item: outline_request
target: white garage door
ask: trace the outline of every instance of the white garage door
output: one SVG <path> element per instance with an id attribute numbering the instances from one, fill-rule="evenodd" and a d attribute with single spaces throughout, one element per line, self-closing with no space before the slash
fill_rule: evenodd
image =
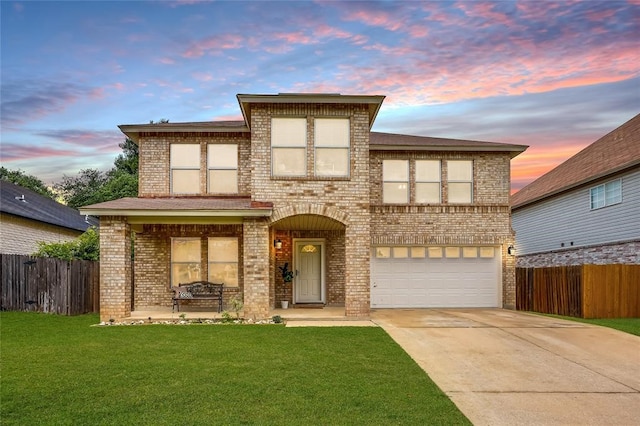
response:
<path id="1" fill-rule="evenodd" d="M 500 307 L 501 282 L 500 275 L 500 250 L 496 247 L 376 247 L 372 250 L 371 265 L 371 308 L 415 308 L 448 307 Z"/>

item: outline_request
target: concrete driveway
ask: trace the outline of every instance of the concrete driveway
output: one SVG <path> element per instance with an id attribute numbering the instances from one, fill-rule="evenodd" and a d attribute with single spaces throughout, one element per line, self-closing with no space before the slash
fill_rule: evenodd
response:
<path id="1" fill-rule="evenodd" d="M 640 337 L 601 327 L 514 311 L 495 309 L 397 309 L 393 310 L 375 310 L 371 316 L 428 374 L 431 378 L 475 425 L 640 425 Z"/>

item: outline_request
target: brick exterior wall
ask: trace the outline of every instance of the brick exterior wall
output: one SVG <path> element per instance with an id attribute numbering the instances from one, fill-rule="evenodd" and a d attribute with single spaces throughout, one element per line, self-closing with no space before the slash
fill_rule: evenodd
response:
<path id="1" fill-rule="evenodd" d="M 507 254 L 507 246 L 514 244 L 514 234 L 511 228 L 511 220 L 509 202 L 509 186 L 510 158 L 508 153 L 503 154 L 432 152 L 404 152 L 372 151 L 370 159 L 371 199 L 371 245 L 485 245 L 500 246 L 502 266 L 502 307 L 511 308 L 515 307 L 515 257 Z M 415 194 L 415 160 L 425 159 L 432 160 L 442 160 L 441 192 L 444 203 L 436 205 L 382 205 L 382 163 L 384 159 L 397 159 L 410 160 L 410 187 L 412 201 Z M 447 205 L 446 160 L 472 160 L 474 164 L 473 203 L 465 205 Z"/>
<path id="2" fill-rule="evenodd" d="M 38 242 L 57 243 L 71 241 L 78 237 L 82 232 L 40 222 L 8 214 L 0 213 L 0 253 L 7 254 L 12 254 L 31 255 L 38 250 Z"/>
<path id="3" fill-rule="evenodd" d="M 257 104 L 252 107 L 251 117 L 253 170 L 251 186 L 253 199 L 273 202 L 274 213 L 270 220 L 271 224 L 297 214 L 316 214 L 332 218 L 345 225 L 345 251 L 351 260 L 344 268 L 344 284 L 341 283 L 342 277 L 332 282 L 334 289 L 331 296 L 327 287 L 327 298 L 336 304 L 345 303 L 346 316 L 367 316 L 369 312 L 369 248 L 370 244 L 369 225 L 369 117 L 367 107 L 360 105 L 302 104 Z M 308 176 L 303 178 L 271 178 L 271 151 L 270 146 L 271 118 L 280 116 L 307 117 L 307 163 Z M 350 178 L 313 178 L 314 162 L 314 121 L 315 117 L 344 117 L 350 119 Z M 282 298 L 283 290 L 276 286 L 276 270 L 275 266 L 270 269 L 270 287 L 273 293 L 278 292 Z M 331 249 L 338 252 L 344 250 L 334 244 Z M 344 296 L 338 294 L 344 286 Z M 266 240 L 267 247 L 273 246 Z M 274 259 L 273 249 L 270 258 Z M 270 300 L 275 303 L 275 296 Z M 334 268 L 331 262 L 329 269 Z M 332 278 L 327 276 L 327 282 Z"/>
<path id="4" fill-rule="evenodd" d="M 121 320 L 130 316 L 131 312 L 131 275 L 131 229 L 124 217 L 102 216 L 100 221 L 100 321 Z"/>
<path id="5" fill-rule="evenodd" d="M 200 160 L 201 164 L 200 183 L 200 195 L 207 195 L 207 144 L 237 144 L 239 160 L 238 165 L 238 177 L 239 195 L 249 196 L 251 192 L 251 176 L 250 135 L 246 133 L 197 133 L 179 132 L 177 133 L 141 133 L 139 143 L 139 197 L 155 197 L 170 196 L 170 144 L 200 144 Z"/>
<path id="6" fill-rule="evenodd" d="M 171 307 L 173 292 L 171 288 L 171 237 L 201 238 L 201 254 L 200 271 L 202 280 L 207 280 L 208 274 L 208 237 L 237 237 L 239 244 L 239 252 L 243 253 L 243 234 L 242 225 L 144 225 L 143 231 L 135 235 L 135 249 L 134 278 L 135 282 L 134 297 L 134 310 L 143 310 L 147 308 L 156 306 Z M 239 254 L 238 265 L 238 287 L 225 287 L 223 302 L 223 308 L 227 309 L 231 298 L 242 293 L 244 285 L 243 257 Z M 180 302 L 186 306 L 211 306 L 211 302 L 203 301 L 187 301 Z"/>
<path id="7" fill-rule="evenodd" d="M 587 264 L 594 264 L 598 265 L 611 264 L 640 264 L 640 241 L 630 241 L 626 242 L 560 250 L 544 253 L 533 254 L 522 256 L 517 256 L 517 267 L 540 267 L 567 266 Z"/>
<path id="8" fill-rule="evenodd" d="M 269 233 L 268 225 L 266 219 L 262 219 L 246 218 L 243 226 L 244 238 L 244 310 L 245 318 L 258 319 L 267 318 L 269 313 L 270 286 L 269 275 L 269 247 L 268 243 Z"/>

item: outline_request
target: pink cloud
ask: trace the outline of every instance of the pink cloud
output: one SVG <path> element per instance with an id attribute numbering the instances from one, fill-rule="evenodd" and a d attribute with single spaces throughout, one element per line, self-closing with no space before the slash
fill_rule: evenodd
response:
<path id="1" fill-rule="evenodd" d="M 401 19 L 394 17 L 389 13 L 385 11 L 361 8 L 363 9 L 351 10 L 346 10 L 343 19 L 350 21 L 358 21 L 371 26 L 381 27 L 391 31 L 396 31 L 403 27 L 403 23 Z M 367 4 L 362 3 L 363 7 L 367 7 Z M 353 4 L 349 5 L 353 7 Z"/>
<path id="2" fill-rule="evenodd" d="M 159 62 L 166 65 L 172 65 L 176 63 L 177 62 L 173 59 L 166 57 L 162 57 L 164 58 L 161 58 L 157 61 Z"/>
<path id="3" fill-rule="evenodd" d="M 243 47 L 244 37 L 234 34 L 222 34 L 220 35 L 212 36 L 192 43 L 182 54 L 183 57 L 190 58 L 195 58 L 200 57 L 206 54 L 220 54 L 222 51 L 230 49 L 237 49 Z"/>
<path id="4" fill-rule="evenodd" d="M 62 150 L 48 147 L 30 146 L 24 144 L 8 143 L 3 143 L 0 147 L 0 156 L 3 162 L 8 162 L 26 160 L 40 158 L 75 156 L 78 154 L 77 150 Z"/>

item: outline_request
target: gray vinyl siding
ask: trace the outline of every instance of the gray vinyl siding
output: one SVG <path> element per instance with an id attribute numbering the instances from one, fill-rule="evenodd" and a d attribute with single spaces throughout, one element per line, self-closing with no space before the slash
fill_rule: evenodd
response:
<path id="1" fill-rule="evenodd" d="M 513 211 L 512 216 L 513 228 L 516 234 L 516 244 L 517 254 L 521 255 L 616 242 L 634 240 L 640 240 L 640 169 L 636 169 L 611 178 L 606 178 L 549 199 Z M 590 189 L 598 185 L 617 179 L 622 179 L 622 203 L 594 210 L 590 210 Z"/>

